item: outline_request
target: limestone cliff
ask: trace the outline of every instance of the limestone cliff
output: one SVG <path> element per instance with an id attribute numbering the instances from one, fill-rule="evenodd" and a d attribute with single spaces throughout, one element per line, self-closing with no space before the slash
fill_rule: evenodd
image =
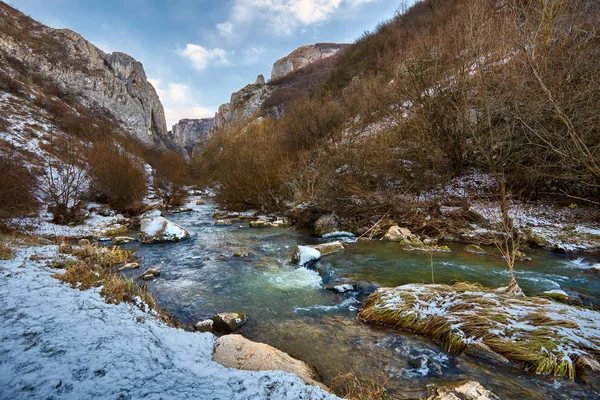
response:
<path id="1" fill-rule="evenodd" d="M 55 29 L 44 26 L 5 4 L 0 1 L 0 50 L 5 59 L 17 60 L 24 66 L 54 83 L 63 94 L 76 97 L 82 105 L 90 109 L 97 109 L 118 122 L 131 136 L 147 145 L 158 145 L 162 147 L 167 139 L 166 122 L 163 107 L 154 88 L 148 81 L 142 64 L 130 56 L 119 52 L 108 54 L 93 45 L 75 32 L 65 29 Z"/>
<path id="2" fill-rule="evenodd" d="M 205 118 L 203 119 L 186 119 L 180 120 L 177 124 L 173 125 L 172 129 L 168 134 L 171 141 L 187 156 L 191 156 L 196 146 L 200 143 L 204 142 L 207 138 L 209 133 L 213 126 L 214 118 Z"/>
<path id="3" fill-rule="evenodd" d="M 271 75 L 271 80 L 274 81 L 286 75 L 295 70 L 303 67 L 322 59 L 330 57 L 334 55 L 342 49 L 348 46 L 347 44 L 333 43 L 318 43 L 300 47 L 288 55 L 280 59 L 273 64 Z"/>

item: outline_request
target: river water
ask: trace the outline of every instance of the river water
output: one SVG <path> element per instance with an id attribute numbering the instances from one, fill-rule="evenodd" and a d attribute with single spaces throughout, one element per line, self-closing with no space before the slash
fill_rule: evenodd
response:
<path id="1" fill-rule="evenodd" d="M 426 253 L 400 251 L 396 243 L 376 241 L 351 244 L 342 252 L 326 256 L 308 269 L 293 265 L 289 260 L 297 244 L 316 244 L 320 240 L 290 228 L 252 229 L 243 220 L 231 226 L 216 226 L 212 216 L 216 209 L 214 204 L 194 206 L 194 212 L 169 215 L 170 220 L 186 228 L 192 234 L 190 239 L 180 243 L 145 245 L 131 244 L 144 267 L 161 268 L 161 277 L 149 283 L 149 288 L 160 304 L 186 323 L 194 323 L 220 312 L 244 312 L 250 319 L 238 332 L 251 340 L 267 343 L 315 366 L 328 386 L 338 373 L 352 372 L 359 377 L 381 379 L 396 398 L 417 398 L 427 395 L 427 385 L 443 385 L 462 379 L 476 380 L 503 398 L 536 399 L 593 399 L 588 388 L 575 382 L 530 374 L 520 369 L 498 368 L 464 355 L 458 357 L 446 354 L 428 339 L 411 333 L 401 333 L 361 323 L 357 317 L 361 297 L 355 293 L 340 293 L 324 289 L 325 284 L 343 279 L 373 283 L 377 286 L 395 286 L 416 282 L 431 283 L 431 265 Z M 600 278 L 585 272 L 585 267 L 598 259 L 560 256 L 540 250 L 531 252 L 532 261 L 516 264 L 516 276 L 527 295 L 558 288 L 579 294 L 588 301 L 597 305 L 600 298 Z M 464 245 L 451 245 L 452 253 L 433 255 L 433 266 L 435 283 L 451 283 L 457 281 L 477 282 L 490 287 L 506 286 L 509 276 L 502 259 L 494 255 L 473 255 L 464 251 Z M 234 257 L 235 252 L 250 252 L 250 257 Z"/>

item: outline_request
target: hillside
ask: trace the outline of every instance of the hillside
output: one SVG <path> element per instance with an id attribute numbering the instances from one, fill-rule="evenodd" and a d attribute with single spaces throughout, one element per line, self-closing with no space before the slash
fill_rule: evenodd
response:
<path id="1" fill-rule="evenodd" d="M 558 214 L 562 206 L 578 203 L 582 210 L 580 217 L 589 222 L 597 222 L 600 146 L 598 116 L 599 76 L 593 60 L 599 52 L 596 18 L 600 10 L 597 3 L 583 0 L 567 4 L 557 1 L 526 5 L 516 1 L 500 4 L 479 0 L 422 1 L 367 34 L 331 60 L 332 67 L 322 68 L 326 75 L 306 91 L 293 96 L 284 114 L 266 114 L 269 118 L 242 128 L 221 129 L 208 144 L 206 153 L 195 160 L 210 184 L 216 184 L 218 199 L 230 207 L 258 207 L 287 212 L 301 220 L 332 212 L 345 220 L 347 228 L 361 233 L 382 217 L 405 220 L 413 226 L 437 236 L 452 227 L 436 218 L 426 221 L 414 214 L 415 209 L 424 210 L 423 215 L 437 215 L 439 206 L 458 206 L 467 209 L 478 202 L 496 199 L 505 219 L 511 200 L 519 210 L 518 200 L 540 201 Z M 485 174 L 488 185 L 458 195 L 449 189 L 458 182 L 471 180 L 474 174 Z M 264 103 L 276 110 L 278 101 Z M 297 206 L 304 210 L 299 217 Z"/>

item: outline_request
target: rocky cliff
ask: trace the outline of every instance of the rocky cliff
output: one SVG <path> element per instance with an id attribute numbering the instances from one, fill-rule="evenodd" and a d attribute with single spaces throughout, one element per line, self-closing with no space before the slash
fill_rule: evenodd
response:
<path id="1" fill-rule="evenodd" d="M 196 146 L 200 143 L 204 142 L 213 126 L 214 118 L 206 118 L 202 119 L 186 119 L 180 120 L 177 124 L 173 125 L 172 130 L 168 134 L 171 141 L 180 148 L 184 155 L 191 156 Z"/>
<path id="2" fill-rule="evenodd" d="M 348 44 L 332 43 L 317 43 L 300 47 L 288 55 L 280 59 L 273 64 L 271 75 L 271 80 L 274 81 L 288 74 L 293 71 L 308 65 L 316 61 L 333 56 L 342 49 L 348 46 Z"/>
<path id="3" fill-rule="evenodd" d="M 163 107 L 154 88 L 148 81 L 142 64 L 130 56 L 119 52 L 108 54 L 93 45 L 75 32 L 65 29 L 54 29 L 44 26 L 5 4 L 0 1 L 0 50 L 4 59 L 17 60 L 19 64 L 55 84 L 62 95 L 74 97 L 86 108 L 99 110 L 116 121 L 134 138 L 147 145 L 158 145 L 162 147 L 167 139 L 166 122 Z"/>

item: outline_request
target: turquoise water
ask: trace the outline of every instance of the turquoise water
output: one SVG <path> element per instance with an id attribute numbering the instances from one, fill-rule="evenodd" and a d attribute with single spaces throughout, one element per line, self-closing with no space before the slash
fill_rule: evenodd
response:
<path id="1" fill-rule="evenodd" d="M 594 398 L 585 386 L 563 380 L 533 375 L 518 369 L 497 368 L 466 356 L 449 356 L 429 340 L 411 333 L 399 333 L 361 323 L 356 316 L 362 296 L 352 293 L 341 294 L 322 288 L 328 283 L 343 280 L 363 282 L 365 287 L 392 286 L 417 282 L 431 283 L 431 265 L 426 253 L 401 251 L 395 243 L 361 242 L 350 245 L 342 252 L 327 256 L 308 269 L 292 265 L 289 260 L 297 244 L 319 243 L 317 239 L 292 229 L 251 229 L 243 221 L 227 227 L 215 226 L 212 216 L 215 206 L 207 204 L 190 213 L 172 215 L 167 218 L 189 230 L 192 238 L 182 243 L 151 245 L 133 245 L 144 267 L 161 268 L 161 278 L 149 283 L 149 288 L 161 304 L 186 323 L 193 323 L 219 312 L 237 311 L 246 313 L 250 319 L 239 332 L 250 339 L 270 344 L 315 366 L 327 385 L 339 373 L 352 372 L 361 377 L 380 377 L 397 398 L 416 398 L 427 395 L 427 384 L 446 384 L 463 378 L 477 380 L 503 398 L 560 399 Z M 559 288 L 580 296 L 588 303 L 598 304 L 600 297 L 600 277 L 585 272 L 586 266 L 598 259 L 565 257 L 538 250 L 530 253 L 532 261 L 516 264 L 516 274 L 520 285 L 528 295 Z M 450 244 L 452 254 L 434 254 L 433 266 L 435 283 L 451 283 L 455 281 L 477 282 L 490 287 L 506 286 L 509 276 L 500 255 L 476 255 L 465 252 L 464 246 Z M 233 257 L 238 251 L 251 253 L 249 257 Z M 429 360 L 429 366 L 421 366 L 421 360 Z"/>

